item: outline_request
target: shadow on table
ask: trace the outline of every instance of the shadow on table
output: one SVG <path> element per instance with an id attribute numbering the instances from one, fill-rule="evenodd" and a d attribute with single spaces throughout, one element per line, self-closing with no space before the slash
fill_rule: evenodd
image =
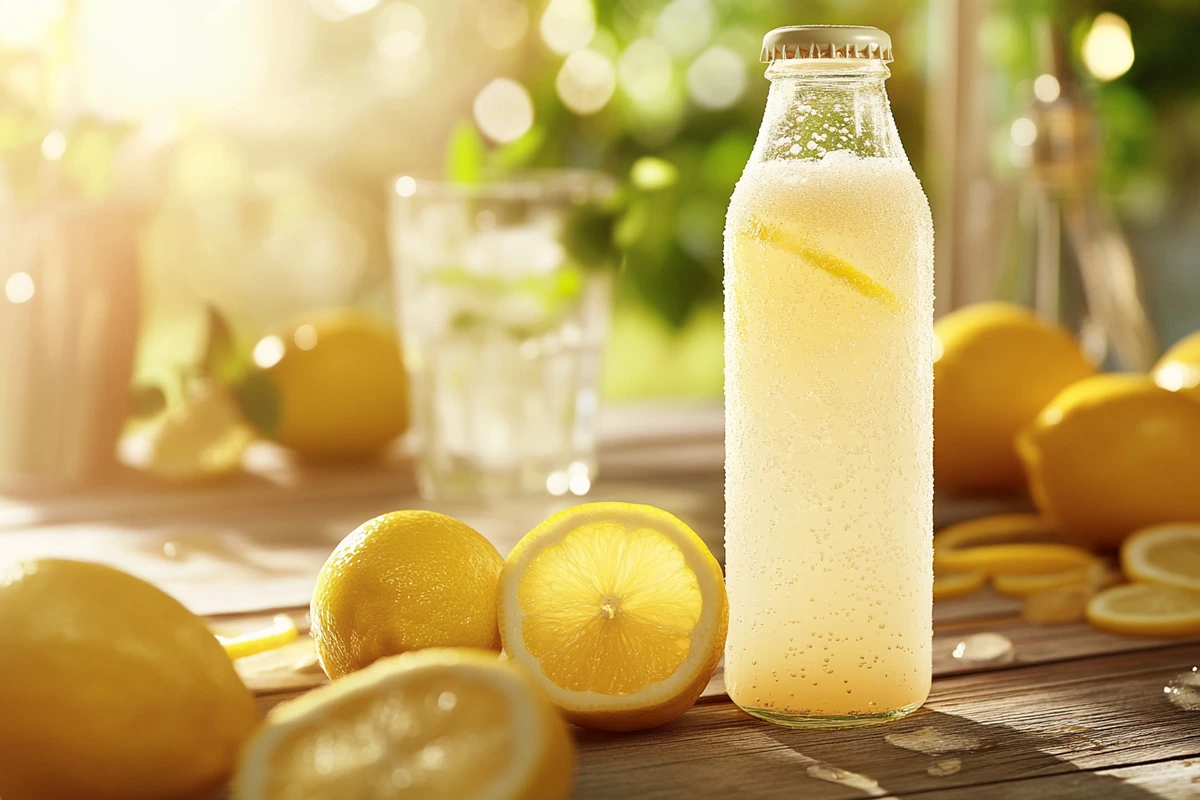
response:
<path id="1" fill-rule="evenodd" d="M 1076 752 L 1101 749 L 1084 728 L 1064 726 L 1041 735 L 1023 732 L 1001 724 L 983 724 L 942 712 L 922 711 L 895 723 L 867 729 L 823 731 L 791 730 L 761 723 L 732 708 L 711 706 L 706 714 L 689 714 L 671 726 L 669 739 L 648 732 L 622 738 L 576 730 L 579 741 L 589 743 L 580 766 L 575 797 L 581 800 L 612 798 L 654 800 L 682 797 L 757 800 L 799 797 L 826 800 L 873 797 L 949 800 L 969 795 L 972 800 L 1043 797 L 1116 800 L 1153 800 L 1157 795 L 1113 777 L 1095 774 L 1045 750 Z"/>

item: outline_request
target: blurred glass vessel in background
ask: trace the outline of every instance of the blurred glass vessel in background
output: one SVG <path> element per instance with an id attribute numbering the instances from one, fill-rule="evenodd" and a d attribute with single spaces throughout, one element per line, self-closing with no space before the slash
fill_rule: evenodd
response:
<path id="1" fill-rule="evenodd" d="M 574 230 L 615 192 L 614 182 L 601 173 L 556 170 L 503 181 L 466 184 L 400 177 L 393 183 L 391 237 L 395 268 L 398 318 L 407 369 L 410 373 L 419 487 L 430 498 L 496 497 L 522 493 L 587 494 L 595 475 L 595 439 L 600 361 L 610 315 L 610 274 L 572 244 Z"/>

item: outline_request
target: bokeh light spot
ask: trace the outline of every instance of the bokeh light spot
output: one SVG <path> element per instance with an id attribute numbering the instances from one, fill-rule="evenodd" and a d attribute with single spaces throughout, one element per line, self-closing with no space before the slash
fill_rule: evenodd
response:
<path id="1" fill-rule="evenodd" d="M 532 99 L 527 89 L 519 83 L 509 78 L 496 78 L 484 87 L 476 97 L 473 106 L 473 114 L 477 125 L 484 135 L 498 143 L 506 143 L 518 139 L 532 127 L 534 116 Z"/>
<path id="2" fill-rule="evenodd" d="M 540 21 L 540 31 L 543 40 L 550 49 L 559 54 L 567 54 L 586 47 L 591 41 L 596 32 L 595 13 L 590 0 L 551 0 Z"/>
<path id="3" fill-rule="evenodd" d="M 583 115 L 595 113 L 604 107 L 612 97 L 616 84 L 616 73 L 612 61 L 599 53 L 586 48 L 572 53 L 564 62 L 556 79 L 557 92 L 564 105 L 575 113 Z"/>
<path id="4" fill-rule="evenodd" d="M 724 46 L 713 46 L 701 53 L 688 69 L 686 81 L 689 95 L 696 104 L 706 109 L 717 110 L 730 107 L 739 100 L 746 88 L 746 69 L 744 61 L 736 54 Z"/>
<path id="5" fill-rule="evenodd" d="M 408 176 L 401 176 L 396 181 L 394 185 L 395 190 L 398 195 L 404 197 L 409 197 L 415 194 L 417 186 L 415 178 Z"/>
<path id="6" fill-rule="evenodd" d="M 318 344 L 318 334 L 314 326 L 309 324 L 304 324 L 296 328 L 293 335 L 293 340 L 298 349 L 306 351 L 311 350 Z"/>
<path id="7" fill-rule="evenodd" d="M 1106 12 L 1097 15 L 1083 42 L 1082 55 L 1088 69 L 1098 80 L 1107 81 L 1115 79 L 1126 73 L 1134 62 L 1135 56 L 1129 24 L 1121 16 Z"/>
<path id="8" fill-rule="evenodd" d="M 376 47 L 380 52 L 392 57 L 402 57 L 412 55 L 420 48 L 426 34 L 426 24 L 424 16 L 417 7 L 408 3 L 392 3 L 381 9 L 374 22 L 373 35 Z"/>
<path id="9" fill-rule="evenodd" d="M 28 302 L 33 296 L 35 292 L 35 286 L 31 276 L 25 272 L 15 272 L 9 276 L 5 283 L 5 296 L 12 304 L 22 304 Z"/>
<path id="10" fill-rule="evenodd" d="M 671 53 L 681 56 L 689 55 L 697 51 L 707 43 L 712 34 L 714 18 L 713 8 L 707 0 L 673 0 L 665 6 L 655 22 L 654 29 L 654 37 L 666 46 Z"/>
<path id="11" fill-rule="evenodd" d="M 1036 141 L 1038 134 L 1037 126 L 1031 119 L 1023 117 L 1013 121 L 1010 130 L 1010 134 L 1013 142 L 1017 145 L 1023 147 L 1027 147 L 1031 145 Z"/>
<path id="12" fill-rule="evenodd" d="M 618 65 L 618 72 L 622 88 L 635 102 L 645 105 L 657 104 L 669 91 L 671 86 L 672 68 L 670 54 L 661 43 L 649 38 L 641 38 L 632 43 L 621 56 Z"/>
<path id="13" fill-rule="evenodd" d="M 259 367 L 265 369 L 272 367 L 282 359 L 286 349 L 285 344 L 279 336 L 270 335 L 263 338 L 255 345 L 252 355 L 254 363 Z"/>
<path id="14" fill-rule="evenodd" d="M 1045 103 L 1052 103 L 1060 97 L 1061 88 L 1058 80 L 1054 75 L 1046 73 L 1041 75 L 1036 78 L 1033 84 L 1033 91 L 1038 100 Z"/>
<path id="15" fill-rule="evenodd" d="M 51 161 L 56 161 L 60 159 L 66 151 L 67 145 L 67 140 L 64 134 L 60 131 L 55 130 L 48 133 L 41 142 L 41 152 L 44 158 Z"/>

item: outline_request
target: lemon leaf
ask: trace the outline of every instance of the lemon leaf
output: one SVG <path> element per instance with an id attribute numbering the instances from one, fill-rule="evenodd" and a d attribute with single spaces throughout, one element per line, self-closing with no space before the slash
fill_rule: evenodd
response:
<path id="1" fill-rule="evenodd" d="M 276 435 L 282 416 L 282 399 L 279 391 L 272 380 L 265 374 L 256 372 L 249 375 L 238 385 L 236 392 L 239 403 L 248 421 L 265 436 L 272 437 Z"/>

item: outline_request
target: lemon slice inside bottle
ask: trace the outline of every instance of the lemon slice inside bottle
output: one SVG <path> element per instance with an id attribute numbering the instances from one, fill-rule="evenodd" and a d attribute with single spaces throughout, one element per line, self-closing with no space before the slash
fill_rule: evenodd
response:
<path id="1" fill-rule="evenodd" d="M 753 222 L 757 240 L 764 244 L 797 256 L 807 264 L 830 275 L 860 295 L 878 301 L 891 308 L 900 306 L 896 296 L 883 284 L 840 257 L 825 250 L 812 246 L 784 230 L 779 226 L 756 218 Z"/>

